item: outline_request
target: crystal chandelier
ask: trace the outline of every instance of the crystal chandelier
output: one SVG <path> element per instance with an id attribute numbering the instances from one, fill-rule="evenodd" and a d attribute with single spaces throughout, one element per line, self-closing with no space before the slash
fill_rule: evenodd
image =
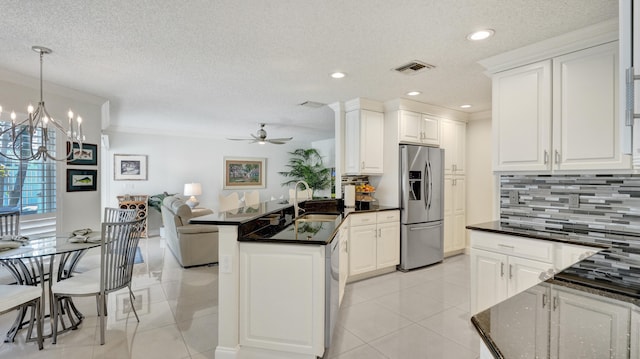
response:
<path id="1" fill-rule="evenodd" d="M 74 114 L 70 109 L 68 113 L 68 129 L 64 128 L 60 122 L 52 117 L 46 109 L 43 97 L 43 79 L 42 72 L 44 55 L 53 52 L 49 48 L 33 45 L 32 49 L 40 55 L 40 100 L 36 109 L 30 104 L 27 109 L 28 115 L 23 121 L 16 122 L 16 114 L 13 110 L 10 115 L 11 121 L 10 126 L 0 126 L 0 140 L 8 141 L 7 146 L 0 149 L 0 155 L 10 160 L 25 161 L 41 160 L 68 161 L 73 160 L 73 142 L 78 142 L 80 154 L 82 150 L 82 144 L 85 138 L 81 127 L 82 119 L 79 115 L 74 119 Z M 51 133 L 55 135 L 57 131 L 62 134 L 70 144 L 62 156 L 54 156 L 48 149 L 51 145 L 55 148 L 54 138 Z M 0 116 L 3 110 L 0 106 Z"/>

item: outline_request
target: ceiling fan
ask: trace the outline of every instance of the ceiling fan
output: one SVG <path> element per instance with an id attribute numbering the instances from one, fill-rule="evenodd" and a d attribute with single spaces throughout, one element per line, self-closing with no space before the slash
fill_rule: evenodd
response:
<path id="1" fill-rule="evenodd" d="M 278 144 L 283 144 L 293 139 L 293 137 L 281 138 L 267 139 L 267 133 L 264 129 L 265 124 L 260 122 L 260 129 L 256 133 L 256 135 L 250 134 L 252 138 L 227 138 L 228 140 L 241 141 L 249 141 L 249 143 L 256 143 L 263 144 L 267 143 Z"/>

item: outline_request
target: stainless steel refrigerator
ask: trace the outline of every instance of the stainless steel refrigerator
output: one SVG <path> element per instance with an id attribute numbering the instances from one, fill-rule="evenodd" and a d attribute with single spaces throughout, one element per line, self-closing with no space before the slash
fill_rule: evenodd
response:
<path id="1" fill-rule="evenodd" d="M 415 145 L 400 145 L 400 197 L 401 219 L 401 253 L 399 269 L 403 271 L 421 267 L 443 261 L 443 243 L 444 237 L 443 228 L 444 206 L 444 149 Z"/>

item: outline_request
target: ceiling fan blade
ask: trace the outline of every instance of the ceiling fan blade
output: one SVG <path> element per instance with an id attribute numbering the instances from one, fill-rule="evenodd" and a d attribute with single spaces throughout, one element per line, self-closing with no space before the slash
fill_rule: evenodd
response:
<path id="1" fill-rule="evenodd" d="M 293 139 L 293 137 L 288 137 L 290 138 L 279 138 L 267 139 L 270 141 L 284 142 L 289 141 Z"/>
<path id="2" fill-rule="evenodd" d="M 254 141 L 254 139 L 248 138 L 227 138 L 227 140 L 240 141 Z"/>
<path id="3" fill-rule="evenodd" d="M 268 139 L 264 141 L 274 144 L 285 144 L 285 142 L 274 140 L 272 140 Z"/>

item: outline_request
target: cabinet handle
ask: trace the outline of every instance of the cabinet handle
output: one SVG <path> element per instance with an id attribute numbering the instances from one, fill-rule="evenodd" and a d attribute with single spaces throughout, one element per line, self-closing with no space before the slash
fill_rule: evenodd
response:
<path id="1" fill-rule="evenodd" d="M 516 248 L 515 247 L 511 245 L 502 244 L 498 244 L 499 247 L 507 248 L 512 249 Z"/>
<path id="2" fill-rule="evenodd" d="M 504 277 L 504 264 L 505 263 L 501 262 L 501 277 Z"/>
<path id="3" fill-rule="evenodd" d="M 361 164 L 361 169 L 364 169 L 365 167 L 365 163 L 363 160 Z"/>
<path id="4" fill-rule="evenodd" d="M 557 308 L 559 304 L 559 301 L 557 296 L 556 295 L 553 299 L 553 310 L 554 312 Z"/>
<path id="5" fill-rule="evenodd" d="M 453 172 L 456 172 L 457 170 L 457 165 L 455 164 L 452 165 L 453 169 Z"/>
<path id="6" fill-rule="evenodd" d="M 634 102 L 635 92 L 634 83 L 636 80 L 640 80 L 640 75 L 635 75 L 634 67 L 631 67 L 626 70 L 626 96 L 625 119 L 625 126 L 633 126 L 633 118 L 640 118 L 640 114 L 636 114 L 634 110 Z"/>
<path id="7" fill-rule="evenodd" d="M 546 306 L 548 299 L 547 295 L 545 292 L 542 297 L 542 308 L 544 309 Z"/>
<path id="8" fill-rule="evenodd" d="M 513 275 L 512 264 L 509 264 L 509 279 L 512 279 L 513 277 Z"/>
<path id="9" fill-rule="evenodd" d="M 548 164 L 548 159 L 549 161 L 548 155 L 548 151 L 546 150 L 544 150 L 544 164 Z"/>
<path id="10" fill-rule="evenodd" d="M 555 150 L 555 163 L 558 164 L 560 163 L 560 152 L 557 150 Z"/>

